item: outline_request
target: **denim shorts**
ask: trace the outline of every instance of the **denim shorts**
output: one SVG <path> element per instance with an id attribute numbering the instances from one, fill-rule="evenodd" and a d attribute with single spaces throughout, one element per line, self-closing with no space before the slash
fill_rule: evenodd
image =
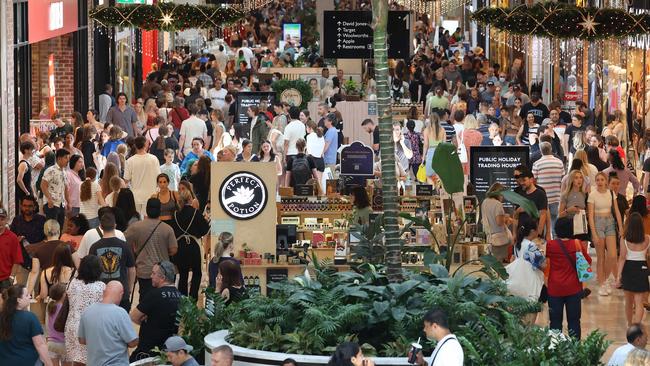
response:
<path id="1" fill-rule="evenodd" d="M 429 147 L 427 151 L 425 161 L 425 166 L 427 178 L 435 175 L 435 171 L 432 166 L 432 160 L 435 153 L 435 147 Z"/>
<path id="2" fill-rule="evenodd" d="M 604 238 L 610 236 L 616 236 L 616 223 L 613 217 L 609 216 L 600 216 L 596 215 L 594 219 L 595 221 L 596 234 L 597 234 L 599 238 Z"/>

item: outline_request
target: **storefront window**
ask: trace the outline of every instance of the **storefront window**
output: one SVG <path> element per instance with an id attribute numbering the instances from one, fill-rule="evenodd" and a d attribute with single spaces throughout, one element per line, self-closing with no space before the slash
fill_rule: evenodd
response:
<path id="1" fill-rule="evenodd" d="M 65 116 L 69 116 L 74 110 L 74 58 L 72 38 L 72 34 L 68 34 L 35 43 L 31 45 L 31 68 L 32 72 L 31 85 L 32 110 L 31 115 L 33 119 L 49 119 L 55 110 Z"/>

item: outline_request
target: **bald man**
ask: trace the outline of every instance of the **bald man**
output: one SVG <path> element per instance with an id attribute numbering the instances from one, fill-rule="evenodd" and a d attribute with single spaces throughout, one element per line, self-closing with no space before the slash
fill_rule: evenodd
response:
<path id="1" fill-rule="evenodd" d="M 128 313 L 118 305 L 122 299 L 124 291 L 123 285 L 118 281 L 109 281 L 104 291 L 102 301 L 94 304 L 87 308 L 82 314 L 78 332 L 79 343 L 87 345 L 88 365 L 120 365 L 129 366 L 128 349 L 138 346 L 139 340 L 134 330 Z"/>

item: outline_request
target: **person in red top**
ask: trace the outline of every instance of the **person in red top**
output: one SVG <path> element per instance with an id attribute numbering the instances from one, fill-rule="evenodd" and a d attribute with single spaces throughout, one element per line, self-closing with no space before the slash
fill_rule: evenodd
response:
<path id="1" fill-rule="evenodd" d="M 172 109 L 169 113 L 170 118 L 171 116 L 172 123 L 174 130 L 174 135 L 178 140 L 180 133 L 180 129 L 183 121 L 189 118 L 190 114 L 188 110 L 184 107 L 184 98 L 176 97 L 172 104 Z"/>
<path id="2" fill-rule="evenodd" d="M 571 218 L 564 217 L 558 219 L 555 225 L 556 240 L 547 241 L 546 254 L 547 262 L 550 267 L 547 284 L 550 328 L 562 331 L 563 313 L 566 307 L 569 334 L 579 339 L 581 335 L 580 319 L 581 315 L 581 300 L 583 296 L 583 288 L 581 283 L 578 279 L 578 274 L 576 268 L 576 252 L 580 250 L 590 264 L 592 261 L 586 250 L 578 240 L 573 239 L 573 222 Z"/>
<path id="3" fill-rule="evenodd" d="M 7 212 L 5 208 L 0 207 L 0 292 L 5 289 L 10 287 L 13 284 L 9 278 L 12 272 L 13 264 L 23 264 L 23 258 L 20 244 L 17 237 L 7 226 Z"/>

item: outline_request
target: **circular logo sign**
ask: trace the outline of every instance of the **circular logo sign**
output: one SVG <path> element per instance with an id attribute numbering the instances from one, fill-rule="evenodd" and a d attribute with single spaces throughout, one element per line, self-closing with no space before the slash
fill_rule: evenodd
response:
<path id="1" fill-rule="evenodd" d="M 250 172 L 236 172 L 227 177 L 223 182 L 220 188 L 220 203 L 224 211 L 230 216 L 236 219 L 243 220 L 252 219 L 261 213 L 264 209 L 266 205 L 268 197 L 266 186 L 260 177 Z"/>
<path id="2" fill-rule="evenodd" d="M 281 101 L 286 103 L 292 106 L 300 106 L 302 103 L 302 96 L 298 90 L 294 88 L 289 88 L 284 90 L 281 94 Z"/>

